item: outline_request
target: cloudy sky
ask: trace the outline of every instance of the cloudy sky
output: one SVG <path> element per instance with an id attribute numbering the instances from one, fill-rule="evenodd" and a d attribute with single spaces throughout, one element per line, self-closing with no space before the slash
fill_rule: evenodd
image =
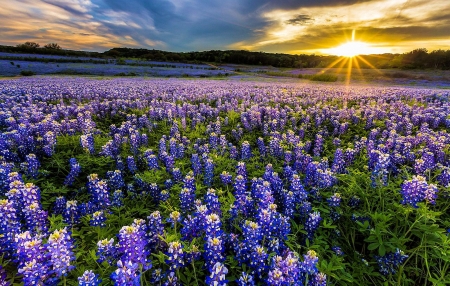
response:
<path id="1" fill-rule="evenodd" d="M 405 52 L 416 48 L 439 49 L 450 49 L 450 0 L 271 0 L 67 0 L 2 0 L 0 11 L 0 45 L 14 45 L 28 41 L 38 42 L 42 45 L 55 41 L 64 48 L 97 51 L 103 51 L 113 47 L 129 47 L 159 49 L 174 51 L 198 51 L 216 49 L 243 49 L 255 51 L 278 52 L 295 54 L 306 53 L 328 53 L 330 49 L 351 40 L 352 31 L 355 30 L 355 40 L 367 43 L 374 52 Z"/>

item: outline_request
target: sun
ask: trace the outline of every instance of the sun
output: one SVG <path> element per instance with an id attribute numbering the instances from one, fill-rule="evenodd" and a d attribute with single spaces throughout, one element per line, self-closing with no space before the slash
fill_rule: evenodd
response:
<path id="1" fill-rule="evenodd" d="M 350 41 L 348 42 L 343 44 L 337 47 L 328 49 L 328 53 L 333 54 L 339 56 L 352 57 L 357 56 L 363 54 L 369 54 L 371 49 L 369 45 L 366 43 L 358 41 Z"/>

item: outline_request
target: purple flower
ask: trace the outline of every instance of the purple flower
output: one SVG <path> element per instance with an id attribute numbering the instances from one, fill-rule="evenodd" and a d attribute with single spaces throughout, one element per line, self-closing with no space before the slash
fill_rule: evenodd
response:
<path id="1" fill-rule="evenodd" d="M 80 143 L 82 148 L 87 152 L 91 154 L 93 154 L 95 153 L 94 144 L 94 138 L 92 134 L 88 134 L 84 135 L 81 135 L 80 138 Z"/>
<path id="2" fill-rule="evenodd" d="M 248 141 L 244 141 L 242 144 L 241 151 L 241 156 L 242 160 L 247 160 L 251 158 L 252 157 L 252 153 L 250 147 L 250 145 Z"/>
<path id="3" fill-rule="evenodd" d="M 339 207 L 341 202 L 341 197 L 339 193 L 336 193 L 328 199 L 327 200 L 329 206 L 332 207 Z"/>
<path id="4" fill-rule="evenodd" d="M 225 279 L 227 272 L 228 274 L 228 270 L 222 263 L 218 262 L 213 266 L 210 276 L 206 277 L 206 283 L 207 285 L 216 286 L 226 286 L 228 281 L 228 280 Z"/>
<path id="5" fill-rule="evenodd" d="M 107 225 L 105 224 L 106 218 L 104 212 L 105 211 L 97 211 L 92 214 L 92 217 L 90 221 L 90 225 L 93 226 L 105 227 Z"/>
<path id="6" fill-rule="evenodd" d="M 65 227 L 64 229 L 56 230 L 49 236 L 47 249 L 50 255 L 50 260 L 52 264 L 53 271 L 55 272 L 57 277 L 64 275 L 71 271 L 74 267 L 70 262 L 75 260 L 75 256 L 73 252 L 74 245 L 70 234 Z"/>
<path id="7" fill-rule="evenodd" d="M 69 186 L 73 185 L 73 184 L 75 180 L 78 176 L 81 171 L 81 168 L 75 158 L 71 158 L 69 161 L 70 167 L 70 171 L 66 178 L 64 182 L 64 185 Z"/>
<path id="8" fill-rule="evenodd" d="M 211 159 L 207 159 L 205 163 L 204 171 L 205 169 L 204 178 L 204 184 L 209 187 L 211 186 L 214 174 L 214 164 L 212 160 Z"/>
<path id="9" fill-rule="evenodd" d="M 228 185 L 231 184 L 232 180 L 232 175 L 230 175 L 227 171 L 223 171 L 220 175 L 221 180 L 224 185 Z"/>
<path id="10" fill-rule="evenodd" d="M 115 245 L 114 244 L 114 240 L 113 238 L 109 239 L 111 240 L 105 239 L 98 241 L 97 246 L 97 250 L 96 254 L 98 258 L 97 262 L 101 263 L 106 260 L 110 265 L 114 264 L 117 258 L 117 249 Z"/>
<path id="11" fill-rule="evenodd" d="M 184 258 L 185 255 L 183 251 L 183 246 L 180 242 L 177 241 L 169 243 L 169 247 L 167 253 L 168 259 L 166 259 L 166 263 L 168 264 L 170 268 L 168 269 L 172 272 L 175 272 L 178 268 L 184 267 L 185 263 Z"/>
<path id="12" fill-rule="evenodd" d="M 146 246 L 147 246 L 146 235 L 144 223 L 142 220 L 135 220 L 133 224 L 129 226 L 125 226 L 120 229 L 118 236 L 119 241 L 118 244 L 118 250 L 122 255 L 121 260 L 141 265 L 145 269 L 151 269 L 151 263 L 148 258 L 149 252 Z"/>
<path id="13" fill-rule="evenodd" d="M 307 232 L 307 238 L 311 241 L 313 240 L 315 232 L 318 229 L 320 222 L 322 219 L 320 216 L 320 212 L 312 212 L 314 213 L 310 213 L 305 223 L 304 227 Z"/>
<path id="14" fill-rule="evenodd" d="M 417 203 L 425 200 L 430 203 L 434 205 L 438 190 L 436 186 L 432 184 L 430 185 L 427 183 L 425 178 L 421 176 L 414 176 L 411 180 L 406 181 L 402 184 L 400 193 L 403 197 L 402 204 L 409 204 L 415 208 L 418 208 Z"/>
<path id="15" fill-rule="evenodd" d="M 122 262 L 122 260 L 118 260 L 117 265 L 118 269 L 114 271 L 111 275 L 111 279 L 115 282 L 114 285 L 117 286 L 139 286 L 140 284 L 140 276 L 138 267 L 139 267 L 137 263 L 134 263 L 130 261 Z"/>
<path id="16" fill-rule="evenodd" d="M 317 266 L 318 260 L 318 258 L 315 251 L 311 250 L 309 250 L 305 256 L 304 254 L 304 259 L 301 266 L 302 271 L 307 273 L 311 275 L 312 274 L 314 274 L 318 272 Z"/>
<path id="17" fill-rule="evenodd" d="M 380 273 L 386 276 L 391 274 L 395 274 L 396 272 L 398 267 L 405 262 L 409 255 L 405 255 L 403 251 L 397 249 L 396 252 L 391 252 L 383 256 L 375 256 L 375 258 L 378 264 Z"/>
<path id="18" fill-rule="evenodd" d="M 79 286 L 98 286 L 102 280 L 100 279 L 99 278 L 97 274 L 93 273 L 93 271 L 91 270 L 86 270 L 81 277 L 78 277 Z"/>
<path id="19" fill-rule="evenodd" d="M 253 276 L 245 272 L 242 272 L 239 278 L 240 279 L 236 281 L 238 286 L 254 286 L 255 284 L 255 280 L 254 282 Z"/>

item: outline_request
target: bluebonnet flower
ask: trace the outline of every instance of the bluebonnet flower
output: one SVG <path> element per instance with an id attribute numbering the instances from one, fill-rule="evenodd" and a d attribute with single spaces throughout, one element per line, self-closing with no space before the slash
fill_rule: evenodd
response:
<path id="1" fill-rule="evenodd" d="M 195 262 L 196 260 L 200 259 L 201 255 L 201 253 L 197 246 L 195 245 L 194 244 L 191 248 L 191 250 L 185 254 L 185 260 L 187 264 L 191 264 Z"/>
<path id="2" fill-rule="evenodd" d="M 35 154 L 28 154 L 26 157 L 26 161 L 25 166 L 26 164 L 26 168 L 25 172 L 28 177 L 36 179 L 38 175 L 38 171 L 40 166 L 40 163 Z"/>
<path id="3" fill-rule="evenodd" d="M 71 158 L 69 161 L 70 167 L 70 171 L 66 178 L 64 182 L 64 185 L 69 186 L 73 185 L 73 184 L 75 180 L 78 176 L 81 171 L 81 168 L 75 158 Z"/>
<path id="4" fill-rule="evenodd" d="M 283 214 L 288 217 L 291 218 L 293 217 L 295 209 L 295 200 L 296 198 L 293 192 L 291 191 L 284 190 L 283 195 L 284 199 L 283 200 Z"/>
<path id="5" fill-rule="evenodd" d="M 258 245 L 252 250 L 252 251 L 250 255 L 250 267 L 252 270 L 252 275 L 261 279 L 265 274 L 268 270 L 267 259 L 268 259 L 268 255 L 262 246 Z"/>
<path id="6" fill-rule="evenodd" d="M 103 180 L 99 180 L 98 175 L 96 174 L 92 174 L 88 176 L 89 183 L 88 181 L 87 186 L 89 192 L 91 196 L 92 201 L 97 209 L 99 210 L 101 209 L 105 209 L 111 205 L 109 197 L 109 189 L 107 183 Z"/>
<path id="7" fill-rule="evenodd" d="M 81 135 L 80 138 L 80 143 L 82 148 L 87 152 L 91 154 L 93 154 L 95 153 L 94 144 L 94 136 L 93 138 L 92 134 L 87 134 L 85 135 Z"/>
<path id="8" fill-rule="evenodd" d="M 316 137 L 314 145 L 313 153 L 314 157 L 316 157 L 320 156 L 322 151 L 323 151 L 323 147 L 324 141 L 323 137 L 319 134 L 317 134 Z"/>
<path id="9" fill-rule="evenodd" d="M 333 246 L 332 249 L 335 253 L 337 256 L 343 256 L 344 254 L 342 250 L 339 246 Z"/>
<path id="10" fill-rule="evenodd" d="M 147 245 L 145 228 L 142 220 L 135 220 L 133 224 L 129 226 L 125 226 L 119 231 L 118 238 L 118 250 L 122 255 L 121 260 L 129 262 L 136 263 L 142 266 L 145 270 L 151 268 L 151 261 L 146 257 L 150 254 L 146 246 Z"/>
<path id="11" fill-rule="evenodd" d="M 441 185 L 444 187 L 450 187 L 450 168 L 445 166 L 440 166 L 441 170 L 442 169 L 441 173 L 437 176 L 437 179 L 440 185 Z"/>
<path id="12" fill-rule="evenodd" d="M 192 190 L 188 188 L 183 188 L 180 193 L 180 207 L 183 214 L 187 214 L 193 211 L 194 209 L 195 192 Z"/>
<path id="13" fill-rule="evenodd" d="M 34 236 L 28 231 L 16 235 L 15 239 L 16 255 L 19 266 L 18 272 L 22 274 L 25 285 L 32 285 L 44 282 L 48 277 L 50 273 L 50 268 L 49 270 L 50 263 L 46 245 L 43 243 L 41 235 L 36 235 Z"/>
<path id="14" fill-rule="evenodd" d="M 6 280 L 7 278 L 7 274 L 6 272 L 0 264 L 0 280 L 1 286 L 10 286 L 11 284 Z"/>
<path id="15" fill-rule="evenodd" d="M 341 202 L 341 197 L 339 193 L 335 193 L 334 195 L 327 199 L 328 205 L 331 207 L 339 207 Z"/>
<path id="16" fill-rule="evenodd" d="M 182 267 L 184 267 L 185 263 L 184 257 L 185 255 L 183 251 L 183 246 L 180 242 L 176 241 L 174 242 L 169 243 L 169 247 L 167 253 L 168 259 L 166 259 L 166 262 L 169 266 L 169 271 L 174 272 L 178 269 Z"/>
<path id="17" fill-rule="evenodd" d="M 345 163 L 344 154 L 342 150 L 343 149 L 338 148 L 335 152 L 333 162 L 331 169 L 332 172 L 336 173 L 341 174 L 345 172 Z"/>
<path id="18" fill-rule="evenodd" d="M 36 202 L 26 205 L 23 210 L 23 214 L 25 219 L 25 224 L 28 230 L 34 233 L 46 234 L 48 230 L 48 215 L 46 211 L 42 210 L 41 205 Z"/>
<path id="19" fill-rule="evenodd" d="M 358 208 L 360 206 L 361 200 L 358 196 L 352 196 L 347 204 L 349 207 L 354 208 Z"/>
<path id="20" fill-rule="evenodd" d="M 44 140 L 44 144 L 43 149 L 44 153 L 48 156 L 52 156 L 54 152 L 54 150 L 56 143 L 56 135 L 54 132 L 50 131 L 49 131 L 45 133 L 43 138 Z M 92 142 L 92 149 L 93 147 L 93 141 Z M 93 140 L 93 136 L 92 139 Z"/>
<path id="21" fill-rule="evenodd" d="M 205 244 L 204 249 L 205 264 L 207 269 L 211 272 L 212 272 L 213 268 L 216 263 L 222 263 L 225 261 L 224 250 L 224 243 L 221 237 L 215 237 L 207 236 L 206 238 L 207 240 Z"/>
<path id="22" fill-rule="evenodd" d="M 210 135 L 209 140 L 209 145 L 210 145 L 212 149 L 217 149 L 218 147 L 218 143 L 219 141 L 216 133 L 212 132 Z"/>
<path id="23" fill-rule="evenodd" d="M 197 217 L 193 217 L 190 215 L 186 215 L 188 216 L 184 218 L 182 225 L 183 223 L 183 226 L 180 232 L 182 236 L 182 240 L 185 240 L 192 241 L 193 238 L 198 237 L 201 235 L 201 225 L 199 222 L 199 218 Z"/>
<path id="24" fill-rule="evenodd" d="M 388 177 L 388 168 L 391 164 L 390 155 L 382 152 L 378 150 L 372 150 L 370 154 L 369 163 L 370 165 L 372 161 L 373 166 L 373 170 L 371 176 L 372 184 L 373 188 L 377 186 L 380 180 L 382 184 L 387 185 Z"/>
<path id="25" fill-rule="evenodd" d="M 150 214 L 147 218 L 148 222 L 147 226 L 148 240 L 150 247 L 153 249 L 157 248 L 157 247 L 160 242 L 160 237 L 158 236 L 162 236 L 164 232 L 164 225 L 162 221 L 161 215 L 159 211 L 155 211 Z"/>
<path id="26" fill-rule="evenodd" d="M 115 190 L 118 189 L 125 187 L 125 183 L 121 172 L 120 170 L 116 170 L 114 171 L 108 171 L 106 175 L 107 175 L 108 179 L 108 183 L 111 189 Z"/>
<path id="27" fill-rule="evenodd" d="M 307 199 L 307 195 L 308 195 L 303 186 L 300 178 L 297 174 L 293 174 L 295 175 L 292 175 L 291 180 L 290 190 L 294 193 L 295 202 L 298 203 L 299 203 Z"/>
<path id="28" fill-rule="evenodd" d="M 86 270 L 81 277 L 78 277 L 79 286 L 98 286 L 101 282 L 103 280 L 99 279 L 98 274 L 96 274 L 91 270 Z"/>
<path id="29" fill-rule="evenodd" d="M 211 186 L 214 174 L 214 164 L 212 160 L 211 159 L 207 159 L 205 163 L 205 168 L 204 166 L 205 171 L 204 178 L 204 184 L 207 186 Z"/>
<path id="30" fill-rule="evenodd" d="M 322 273 L 317 273 L 313 275 L 312 274 L 311 280 L 310 280 L 308 285 L 315 286 L 326 286 L 327 284 L 327 278 L 326 274 Z"/>
<path id="31" fill-rule="evenodd" d="M 236 176 L 234 184 L 235 193 L 235 197 L 238 198 L 246 195 L 246 183 L 245 178 L 241 175 L 237 175 L 239 176 Z"/>
<path id="32" fill-rule="evenodd" d="M 156 268 L 158 269 L 154 269 L 152 273 L 152 279 L 151 277 L 150 282 L 156 285 L 157 283 L 163 280 L 165 276 L 161 268 Z"/>
<path id="33" fill-rule="evenodd" d="M 77 201 L 75 200 L 71 200 L 66 202 L 66 207 L 63 214 L 63 220 L 69 227 L 73 227 L 75 225 L 80 223 L 80 214 L 79 209 L 77 206 Z"/>
<path id="34" fill-rule="evenodd" d="M 263 236 L 261 231 L 261 227 L 255 222 L 253 222 L 246 220 L 242 226 L 242 230 L 244 238 L 244 242 L 248 245 L 251 246 L 255 246 L 262 240 Z"/>
<path id="35" fill-rule="evenodd" d="M 67 201 L 65 197 L 61 196 L 59 197 L 57 197 L 55 203 L 53 210 L 56 215 L 60 214 L 64 214 L 63 213 L 66 207 L 66 203 Z"/>
<path id="36" fill-rule="evenodd" d="M 221 213 L 221 208 L 220 204 L 219 199 L 216 193 L 216 190 L 212 189 L 208 189 L 208 190 L 205 196 L 205 202 L 207 207 L 210 212 L 218 214 L 220 217 Z"/>
<path id="37" fill-rule="evenodd" d="M 124 195 L 122 191 L 123 190 L 117 190 L 115 191 L 114 191 L 112 199 L 111 206 L 115 207 L 119 207 L 123 206 L 123 201 Z"/>
<path id="38" fill-rule="evenodd" d="M 172 175 L 175 182 L 179 182 L 182 181 L 182 174 L 179 168 L 173 168 L 172 171 Z"/>
<path id="39" fill-rule="evenodd" d="M 114 240 L 113 238 L 109 239 L 111 240 L 105 239 L 98 241 L 97 246 L 97 250 L 96 255 L 98 258 L 97 262 L 101 263 L 105 261 L 109 263 L 111 265 L 113 265 L 118 257 L 118 250 L 114 244 Z"/>
<path id="40" fill-rule="evenodd" d="M 199 157 L 198 154 L 192 154 L 191 160 L 192 168 L 193 172 L 195 176 L 199 175 L 201 171 L 201 162 Z"/>
<path id="41" fill-rule="evenodd" d="M 220 176 L 221 180 L 224 185 L 228 185 L 232 183 L 232 175 L 230 175 L 227 171 L 223 171 Z"/>
<path id="42" fill-rule="evenodd" d="M 92 217 L 90 221 L 90 225 L 93 226 L 97 226 L 104 227 L 107 225 L 105 224 L 106 218 L 104 212 L 105 211 L 97 211 L 92 214 Z"/>
<path id="43" fill-rule="evenodd" d="M 50 260 L 52 264 L 53 271 L 55 272 L 57 277 L 64 275 L 71 271 L 74 267 L 70 262 L 75 260 L 75 256 L 73 252 L 74 244 L 70 234 L 65 227 L 64 229 L 56 230 L 49 236 L 47 247 L 50 256 Z"/>
<path id="44" fill-rule="evenodd" d="M 135 160 L 133 156 L 128 156 L 127 159 L 127 163 L 128 169 L 130 173 L 135 174 L 137 172 L 137 168 Z"/>
<path id="45" fill-rule="evenodd" d="M 320 188 L 329 188 L 336 184 L 337 180 L 333 173 L 332 173 L 330 169 L 322 170 L 324 169 L 318 169 L 317 172 L 317 178 L 318 182 L 317 186 Z"/>
<path id="46" fill-rule="evenodd" d="M 167 276 L 166 278 L 167 278 L 165 282 L 164 281 L 163 286 L 179 286 L 178 279 L 174 272 L 170 272 Z"/>
<path id="47" fill-rule="evenodd" d="M 311 275 L 312 274 L 314 274 L 318 272 L 317 266 L 318 260 L 318 258 L 315 251 L 313 250 L 309 250 L 305 256 L 304 254 L 304 259 L 301 265 L 301 270 Z"/>
<path id="48" fill-rule="evenodd" d="M 168 200 L 170 196 L 169 192 L 166 190 L 162 190 L 159 196 L 159 200 L 162 202 L 164 202 Z"/>
<path id="49" fill-rule="evenodd" d="M 320 212 L 314 212 L 310 213 L 304 226 L 304 227 L 307 232 L 307 238 L 311 241 L 313 240 L 315 232 L 318 229 L 320 222 L 322 219 L 320 216 Z"/>
<path id="50" fill-rule="evenodd" d="M 242 144 L 241 151 L 241 156 L 242 160 L 246 160 L 251 158 L 252 157 L 252 153 L 250 147 L 250 145 L 248 141 L 244 141 Z"/>
<path id="51" fill-rule="evenodd" d="M 414 176 L 411 180 L 406 181 L 402 184 L 400 193 L 403 197 L 402 204 L 409 204 L 415 208 L 417 208 L 417 203 L 425 200 L 430 203 L 434 205 L 438 190 L 435 185 L 432 184 L 430 185 L 427 183 L 425 178 L 421 176 Z"/>
<path id="52" fill-rule="evenodd" d="M 236 282 L 238 286 L 254 286 L 255 284 L 255 280 L 254 282 L 253 276 L 245 272 L 242 272 L 239 278 Z"/>
<path id="53" fill-rule="evenodd" d="M 172 225 L 172 227 L 175 227 L 176 223 L 180 221 L 181 221 L 181 215 L 178 211 L 175 211 L 171 212 L 170 216 L 167 220 L 168 223 L 169 221 Z"/>
<path id="54" fill-rule="evenodd" d="M 260 137 L 257 140 L 257 144 L 259 152 L 261 157 L 265 157 L 266 155 L 266 147 L 264 143 L 264 139 Z"/>
<path id="55" fill-rule="evenodd" d="M 111 279 L 115 282 L 114 285 L 117 286 L 139 286 L 140 284 L 140 273 L 138 273 L 139 269 L 137 268 L 139 267 L 137 263 L 134 263 L 130 261 L 122 262 L 122 260 L 118 260 L 117 265 L 118 269 L 114 271 L 111 275 Z"/>
<path id="56" fill-rule="evenodd" d="M 24 285 L 42 285 L 44 280 L 48 277 L 48 268 L 43 265 L 39 263 L 38 264 L 34 258 L 33 260 L 26 262 L 23 267 L 22 267 L 18 269 L 18 273 L 22 275 L 22 279 L 24 283 Z"/>
<path id="57" fill-rule="evenodd" d="M 226 275 L 228 272 L 228 270 L 222 263 L 218 262 L 213 266 L 210 276 L 206 276 L 206 283 L 207 285 L 216 286 L 226 286 L 228 281 L 227 279 L 226 281 Z"/>
<path id="58" fill-rule="evenodd" d="M 270 269 L 267 280 L 267 285 L 274 286 L 290 285 L 285 281 L 285 279 L 283 273 L 279 268 L 275 268 L 271 270 Z"/>
<path id="59" fill-rule="evenodd" d="M 151 154 L 146 157 L 147 163 L 147 167 L 148 165 L 149 170 L 159 169 L 158 161 L 157 157 L 153 154 Z"/>
<path id="60" fill-rule="evenodd" d="M 405 262 L 409 255 L 405 255 L 404 252 L 397 248 L 396 252 L 391 252 L 383 256 L 375 256 L 375 258 L 378 264 L 380 273 L 386 276 L 391 274 L 395 274 L 399 266 Z"/>
<path id="61" fill-rule="evenodd" d="M 119 171 L 124 172 L 125 170 L 125 166 L 123 161 L 121 157 L 119 156 L 117 156 L 116 159 L 116 169 L 121 170 Z"/>

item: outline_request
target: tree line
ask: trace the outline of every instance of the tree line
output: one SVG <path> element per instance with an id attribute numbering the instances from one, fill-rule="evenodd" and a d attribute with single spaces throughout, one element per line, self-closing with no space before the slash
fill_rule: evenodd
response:
<path id="1" fill-rule="evenodd" d="M 169 62 L 201 63 L 208 62 L 223 64 L 263 65 L 268 66 L 291 68 L 313 68 L 317 67 L 321 68 L 329 66 L 340 60 L 338 56 L 308 54 L 293 55 L 289 54 L 277 53 L 255 52 L 243 50 L 228 50 L 224 51 L 218 50 L 183 52 L 172 52 L 152 49 L 118 48 L 113 48 L 102 53 L 96 52 L 76 51 L 63 49 L 56 43 L 50 43 L 42 47 L 37 43 L 31 42 L 27 42 L 16 46 L 0 46 L 0 52 L 44 54 L 67 56 L 88 57 L 107 59 L 135 58 L 145 60 Z M 412 69 L 424 69 L 428 68 L 437 69 L 450 69 L 450 50 L 436 50 L 429 52 L 425 47 L 401 54 L 392 54 L 388 53 L 377 55 L 362 55 L 357 57 L 358 62 L 342 59 L 336 66 L 348 67 L 350 63 L 353 65 L 357 64 L 360 68 L 377 68 L 382 69 L 389 68 Z"/>

